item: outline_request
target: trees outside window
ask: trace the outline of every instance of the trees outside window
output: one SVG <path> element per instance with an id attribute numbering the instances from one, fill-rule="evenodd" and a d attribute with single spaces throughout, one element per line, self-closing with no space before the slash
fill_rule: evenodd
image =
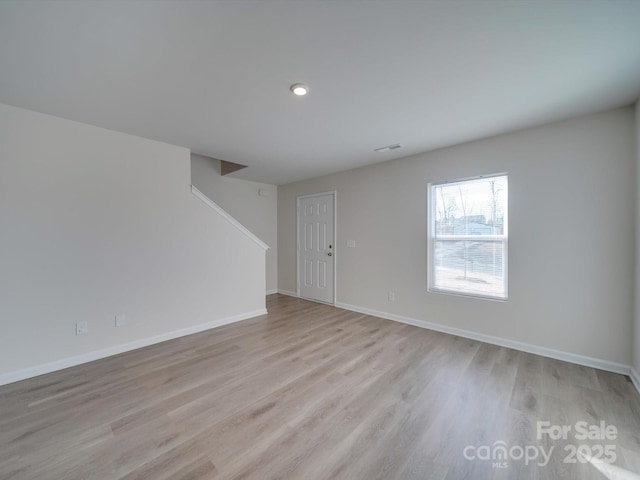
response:
<path id="1" fill-rule="evenodd" d="M 429 229 L 429 291 L 453 293 L 506 300 L 507 296 L 508 189 L 508 179 L 506 174 L 501 174 L 429 185 L 430 214 Z"/>

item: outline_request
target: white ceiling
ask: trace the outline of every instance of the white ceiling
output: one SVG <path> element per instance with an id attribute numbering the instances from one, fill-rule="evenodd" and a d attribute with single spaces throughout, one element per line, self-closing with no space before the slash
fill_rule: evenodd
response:
<path id="1" fill-rule="evenodd" d="M 640 94 L 640 1 L 535 0 L 531 1 L 378 1 L 332 0 L 318 1 L 220 1 L 0 2 L 0 102 L 191 148 L 194 152 L 250 166 L 233 176 L 270 183 L 280 184 L 391 159 L 526 127 L 632 103 Z M 309 83 L 312 92 L 305 98 L 293 97 L 288 87 L 295 82 Z M 389 153 L 374 153 L 373 148 L 400 142 L 406 147 Z"/>

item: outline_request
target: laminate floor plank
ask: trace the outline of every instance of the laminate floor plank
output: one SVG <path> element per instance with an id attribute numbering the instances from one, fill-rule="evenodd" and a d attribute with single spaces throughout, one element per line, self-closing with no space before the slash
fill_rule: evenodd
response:
<path id="1" fill-rule="evenodd" d="M 281 295 L 272 295 L 266 300 L 269 314 L 20 382 L 0 387 L 0 480 L 152 479 L 156 480 L 285 479 L 315 480 L 586 479 L 602 479 L 604 467 L 640 477 L 640 397 L 627 377 Z M 565 463 L 572 446 L 580 445 L 594 453 L 603 440 L 538 437 L 538 421 L 575 428 L 576 422 L 612 425 L 619 431 L 612 443 L 617 458 L 613 466 L 585 462 Z M 502 462 L 482 458 L 480 447 L 500 446 L 542 448 L 553 453 L 546 464 L 511 457 Z M 476 456 L 469 459 L 466 448 Z"/>

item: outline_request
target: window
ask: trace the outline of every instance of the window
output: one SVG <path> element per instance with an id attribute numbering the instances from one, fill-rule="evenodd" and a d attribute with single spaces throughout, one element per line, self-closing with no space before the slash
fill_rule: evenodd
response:
<path id="1" fill-rule="evenodd" d="M 430 216 L 429 220 L 429 291 L 452 293 L 505 300 L 507 296 L 508 187 L 507 175 L 503 174 L 429 185 Z"/>

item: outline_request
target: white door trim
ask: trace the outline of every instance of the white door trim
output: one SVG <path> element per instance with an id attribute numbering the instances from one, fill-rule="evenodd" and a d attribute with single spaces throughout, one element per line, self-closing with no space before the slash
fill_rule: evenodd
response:
<path id="1" fill-rule="evenodd" d="M 335 305 L 337 300 L 336 296 L 337 290 L 337 269 L 338 257 L 337 232 L 337 190 L 321 192 L 310 194 L 300 195 L 296 197 L 296 293 L 297 297 L 300 297 L 300 239 L 299 231 L 300 209 L 300 200 L 321 196 L 332 195 L 334 200 L 333 205 L 334 209 L 333 213 L 334 233 L 333 244 L 335 248 L 333 254 L 334 258 L 333 279 L 333 301 L 330 305 Z M 315 301 L 312 298 L 307 300 Z M 322 304 L 326 302 L 318 302 Z"/>

